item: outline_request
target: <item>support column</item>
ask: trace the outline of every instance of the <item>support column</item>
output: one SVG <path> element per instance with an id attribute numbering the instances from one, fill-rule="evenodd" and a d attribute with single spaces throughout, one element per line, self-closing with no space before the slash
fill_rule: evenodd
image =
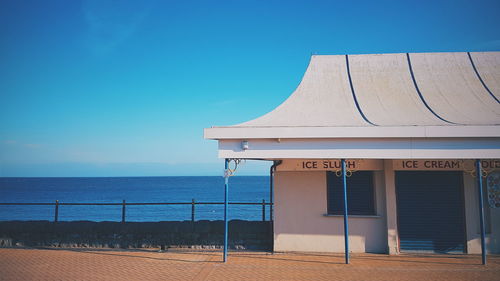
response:
<path id="1" fill-rule="evenodd" d="M 225 187 L 224 208 L 224 236 L 223 257 L 223 262 L 226 262 L 227 258 L 228 244 L 228 190 L 229 186 L 228 182 L 229 178 L 228 165 L 229 160 L 225 158 L 225 169 L 224 173 Z"/>
<path id="2" fill-rule="evenodd" d="M 384 179 L 385 185 L 386 207 L 387 238 L 388 254 L 393 255 L 399 253 L 398 239 L 397 218 L 396 192 L 395 179 L 395 172 L 393 166 L 393 160 L 384 160 Z"/>
<path id="3" fill-rule="evenodd" d="M 348 220 L 348 207 L 347 192 L 346 171 L 346 164 L 345 159 L 341 159 L 341 174 L 343 185 L 344 215 L 344 227 L 345 249 L 345 263 L 349 265 L 349 241 Z"/>
<path id="4" fill-rule="evenodd" d="M 476 170 L 476 174 L 479 202 L 480 227 L 481 233 L 481 242 L 482 264 L 486 266 L 486 257 L 485 236 L 484 214 L 483 198 L 482 177 L 482 173 L 481 160 L 477 159 L 475 162 Z"/>

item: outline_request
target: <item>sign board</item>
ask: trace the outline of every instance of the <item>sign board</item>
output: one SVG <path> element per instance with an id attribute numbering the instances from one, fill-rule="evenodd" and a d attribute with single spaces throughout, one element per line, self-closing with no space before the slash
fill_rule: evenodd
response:
<path id="1" fill-rule="evenodd" d="M 471 160 L 445 159 L 418 159 L 420 160 L 410 159 L 404 160 L 398 159 L 392 160 L 394 170 L 409 170 L 420 171 L 424 170 L 445 171 L 465 171 L 469 172 L 474 171 L 475 167 L 474 165 L 475 161 Z M 341 169 L 340 160 L 336 159 L 286 159 L 277 167 L 277 171 L 337 171 Z M 371 159 L 358 159 L 354 160 L 346 160 L 346 166 L 348 170 L 384 170 L 384 165 L 383 160 Z M 482 168 L 486 171 L 500 170 L 500 159 L 495 159 L 493 160 L 482 160 L 481 162 Z"/>
<path id="2" fill-rule="evenodd" d="M 393 160 L 393 166 L 394 170 L 428 170 L 451 171 L 455 170 L 460 171 L 471 171 L 475 169 L 474 160 L 463 160 L 449 159 L 441 160 L 437 159 L 427 160 L 423 160 Z M 500 169 L 500 160 L 497 159 L 493 160 L 482 160 L 481 163 L 483 169 L 487 170 L 491 170 Z"/>
<path id="3" fill-rule="evenodd" d="M 292 159 L 288 160 L 284 159 L 282 164 L 277 167 L 277 171 L 337 171 L 341 169 L 341 160 L 319 159 L 315 159 L 311 160 L 303 159 L 298 160 Z M 383 160 L 363 159 L 358 159 L 356 160 L 346 160 L 346 168 L 349 170 L 383 170 Z"/>

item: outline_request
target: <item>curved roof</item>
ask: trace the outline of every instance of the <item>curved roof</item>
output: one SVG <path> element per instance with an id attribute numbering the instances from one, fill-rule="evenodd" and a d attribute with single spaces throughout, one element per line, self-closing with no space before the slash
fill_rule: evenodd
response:
<path id="1" fill-rule="evenodd" d="M 309 133 L 301 136 L 301 132 L 314 130 L 325 136 L 335 137 L 339 134 L 351 130 L 355 136 L 358 130 L 377 136 L 383 136 L 384 132 L 403 131 L 410 126 L 414 130 L 423 127 L 436 132 L 445 126 L 454 132 L 461 131 L 460 136 L 500 136 L 500 52 L 456 53 L 417 53 L 346 55 L 316 55 L 312 56 L 308 67 L 300 84 L 289 98 L 272 111 L 256 119 L 238 125 L 208 129 L 206 138 L 226 138 L 228 132 L 214 129 L 231 129 L 231 135 L 237 136 L 244 129 L 254 128 L 241 135 L 241 137 L 253 137 L 251 131 L 257 129 L 267 129 L 269 137 L 280 137 L 280 134 L 269 134 L 270 130 L 279 129 L 285 136 L 294 128 L 301 128 L 293 137 L 315 137 Z M 407 136 L 428 136 L 411 133 Z"/>
<path id="2" fill-rule="evenodd" d="M 381 54 L 359 55 L 320 55 L 312 56 L 309 66 L 299 86 L 289 98 L 274 110 L 254 120 L 237 125 L 239 127 L 284 126 L 395 126 L 484 125 L 500 125 L 500 52 L 485 53 L 450 53 Z"/>

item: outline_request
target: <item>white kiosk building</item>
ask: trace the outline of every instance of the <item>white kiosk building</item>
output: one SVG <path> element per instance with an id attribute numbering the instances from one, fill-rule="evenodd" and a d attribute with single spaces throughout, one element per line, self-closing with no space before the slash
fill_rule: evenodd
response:
<path id="1" fill-rule="evenodd" d="M 346 252 L 346 263 L 350 252 L 396 253 L 411 251 L 482 253 L 485 264 L 486 252 L 500 254 L 500 52 L 475 53 L 433 53 L 346 55 L 314 55 L 299 86 L 289 98 L 274 110 L 254 120 L 238 125 L 205 129 L 205 138 L 218 140 L 220 158 L 230 159 L 274 160 L 274 251 Z"/>

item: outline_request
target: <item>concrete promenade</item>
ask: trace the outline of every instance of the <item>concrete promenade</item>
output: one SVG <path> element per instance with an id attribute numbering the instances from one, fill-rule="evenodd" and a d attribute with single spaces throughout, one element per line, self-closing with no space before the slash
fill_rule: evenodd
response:
<path id="1" fill-rule="evenodd" d="M 2 248 L 0 252 L 0 280 L 358 280 L 455 280 L 500 280 L 500 256 L 490 256 L 487 267 L 480 265 L 480 257 L 476 255 L 433 255 L 428 254 L 391 256 L 370 254 L 352 254 L 352 264 L 348 265 L 343 264 L 344 259 L 342 255 L 303 253 L 272 254 L 263 252 L 230 252 L 228 264 L 221 263 L 221 253 L 217 251 L 196 251 L 176 249 L 161 253 L 156 250 L 120 250 L 102 249 Z"/>

